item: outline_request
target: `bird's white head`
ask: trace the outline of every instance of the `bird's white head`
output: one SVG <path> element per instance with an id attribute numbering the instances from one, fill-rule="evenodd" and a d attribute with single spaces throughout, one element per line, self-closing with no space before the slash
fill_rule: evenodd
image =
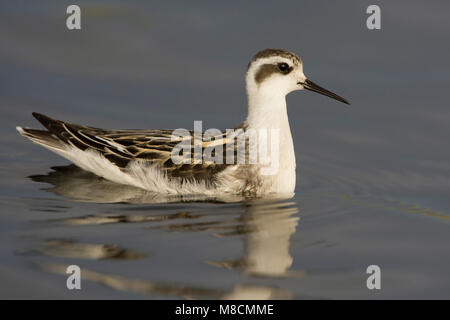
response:
<path id="1" fill-rule="evenodd" d="M 304 89 L 316 92 L 327 96 L 347 104 L 349 104 L 347 100 L 319 86 L 308 79 L 303 72 L 303 64 L 301 59 L 296 55 L 288 51 L 279 49 L 266 49 L 257 53 L 253 58 L 249 64 L 246 76 L 246 82 L 247 94 L 250 100 L 260 97 L 264 99 L 268 99 L 286 96 L 290 92 Z"/>
<path id="2" fill-rule="evenodd" d="M 284 96 L 293 91 L 302 89 L 297 83 L 307 80 L 303 73 L 303 67 L 301 59 L 294 54 L 284 50 L 274 49 L 266 49 L 257 53 L 253 58 L 249 64 L 246 76 L 246 81 L 247 91 L 249 95 L 255 94 L 272 95 L 280 95 Z"/>

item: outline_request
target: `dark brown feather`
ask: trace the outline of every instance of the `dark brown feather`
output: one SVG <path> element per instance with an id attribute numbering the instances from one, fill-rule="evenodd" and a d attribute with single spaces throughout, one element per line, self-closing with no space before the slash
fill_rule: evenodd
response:
<path id="1" fill-rule="evenodd" d="M 230 164 L 225 164 L 226 148 L 233 148 L 236 162 L 237 156 L 235 145 L 226 145 L 225 132 L 216 139 L 223 139 L 223 164 L 207 163 L 194 164 L 193 162 L 186 164 L 174 164 L 171 158 L 171 153 L 173 149 L 181 140 L 177 141 L 171 141 L 172 130 L 106 130 L 97 128 L 78 125 L 53 119 L 47 116 L 37 113 L 32 114 L 48 131 L 34 130 L 49 139 L 53 139 L 73 146 L 82 150 L 91 149 L 97 150 L 110 162 L 123 169 L 127 167 L 132 161 L 139 160 L 149 164 L 149 166 L 159 166 L 166 172 L 169 177 L 176 177 L 191 180 L 214 180 L 215 175 L 225 169 Z M 193 140 L 193 132 L 191 132 L 191 144 Z M 190 154 L 194 154 L 193 148 Z"/>

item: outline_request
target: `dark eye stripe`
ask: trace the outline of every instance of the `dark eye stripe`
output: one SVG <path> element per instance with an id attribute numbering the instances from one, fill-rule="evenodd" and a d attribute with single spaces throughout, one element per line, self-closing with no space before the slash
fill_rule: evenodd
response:
<path id="1" fill-rule="evenodd" d="M 283 71 L 279 68 L 279 64 L 263 64 L 256 73 L 255 76 L 255 80 L 257 84 L 259 84 L 267 78 L 276 73 L 280 74 L 289 74 L 293 69 L 294 68 L 286 64 L 288 68 L 287 69 Z"/>

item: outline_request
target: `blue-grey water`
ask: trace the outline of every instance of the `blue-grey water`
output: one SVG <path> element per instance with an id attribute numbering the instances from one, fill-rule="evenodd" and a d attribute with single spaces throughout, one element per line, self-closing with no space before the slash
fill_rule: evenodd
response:
<path id="1" fill-rule="evenodd" d="M 82 30 L 67 31 L 65 10 L 72 1 L 5 1 L 0 4 L 0 245 L 0 298 L 49 298 L 227 299 L 450 298 L 450 113 L 449 102 L 450 66 L 449 53 L 450 7 L 448 1 L 376 1 L 381 8 L 381 30 L 367 30 L 365 10 L 371 1 L 206 2 L 78 1 L 82 11 Z M 297 155 L 297 188 L 293 199 L 222 203 L 186 201 L 161 202 L 144 191 L 107 182 L 72 166 L 69 162 L 17 135 L 15 125 L 40 127 L 31 116 L 32 110 L 71 122 L 106 128 L 192 128 L 194 120 L 203 120 L 204 128 L 231 128 L 240 123 L 246 115 L 244 76 L 248 61 L 255 52 L 268 47 L 288 49 L 302 56 L 307 77 L 350 100 L 351 107 L 307 91 L 288 95 L 289 116 Z M 82 268 L 82 290 L 67 290 L 65 270 L 71 264 Z M 381 267 L 381 290 L 369 290 L 366 285 L 368 265 Z"/>

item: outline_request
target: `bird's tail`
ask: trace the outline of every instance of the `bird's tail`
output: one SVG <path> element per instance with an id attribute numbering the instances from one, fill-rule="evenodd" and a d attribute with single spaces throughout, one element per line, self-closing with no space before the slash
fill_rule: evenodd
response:
<path id="1" fill-rule="evenodd" d="M 65 148 L 65 144 L 54 134 L 49 131 L 25 128 L 18 126 L 16 128 L 19 133 L 23 136 L 38 144 L 48 148 L 62 150 Z M 57 121 L 43 115 L 37 113 L 33 113 L 33 116 L 37 119 L 47 128 L 49 120 Z"/>

